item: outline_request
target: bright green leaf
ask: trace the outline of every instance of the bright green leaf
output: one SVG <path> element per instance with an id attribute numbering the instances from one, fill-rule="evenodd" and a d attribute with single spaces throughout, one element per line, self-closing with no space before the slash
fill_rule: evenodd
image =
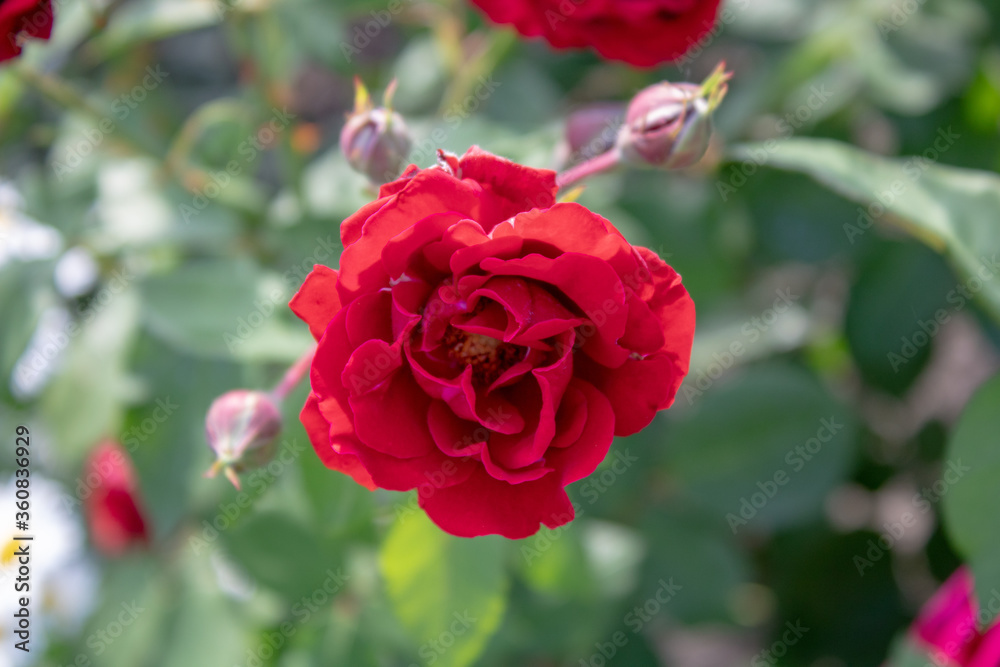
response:
<path id="1" fill-rule="evenodd" d="M 452 536 L 444 532 L 422 514 L 407 517 L 395 524 L 386 539 L 380 555 L 380 566 L 396 615 L 420 646 L 418 653 L 427 660 L 433 655 L 435 664 L 445 667 L 462 667 L 473 664 L 499 625 L 505 610 L 508 583 L 502 558 L 506 552 L 501 538 L 494 536 L 465 539 Z"/>

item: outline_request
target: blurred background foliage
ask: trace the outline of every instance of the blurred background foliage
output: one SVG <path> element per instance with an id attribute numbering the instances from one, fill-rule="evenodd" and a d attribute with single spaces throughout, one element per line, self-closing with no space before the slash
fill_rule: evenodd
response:
<path id="1" fill-rule="evenodd" d="M 103 436 L 123 441 L 135 462 L 154 535 L 150 549 L 100 563 L 94 609 L 80 628 L 53 628 L 35 664 L 156 665 L 544 666 L 611 665 L 874 667 L 911 650 L 898 641 L 919 606 L 961 559 L 971 559 L 984 593 L 999 584 L 997 382 L 986 388 L 955 426 L 977 388 L 998 370 L 1000 280 L 971 283 L 982 259 L 1000 248 L 1000 5 L 986 0 L 733 0 L 709 40 L 676 66 L 640 72 L 579 52 L 556 52 L 489 26 L 460 1 L 404 0 L 65 0 L 57 3 L 55 37 L 0 68 L 0 174 L 6 181 L 0 236 L 31 233 L 36 251 L 0 251 L 0 432 L 28 423 L 34 436 L 35 469 L 77 495 L 86 452 Z M 533 166 L 554 167 L 566 115 L 592 102 L 620 101 L 657 79 L 700 81 L 722 59 L 736 72 L 709 157 L 681 173 L 627 172 L 593 178 L 579 200 L 678 268 L 700 311 L 692 371 L 674 406 L 642 433 L 617 443 L 602 469 L 570 488 L 580 517 L 569 526 L 520 541 L 451 538 L 429 524 L 410 495 L 367 491 L 318 462 L 296 417 L 307 390 L 301 386 L 287 403 L 282 457 L 244 480 L 243 493 L 200 476 L 212 460 L 203 436 L 203 417 L 212 398 L 235 387 L 270 388 L 311 339 L 285 306 L 314 262 L 337 266 L 339 222 L 374 195 L 335 147 L 357 74 L 375 91 L 397 78 L 396 106 L 414 131 L 414 163 L 430 166 L 438 147 L 461 153 L 472 144 Z M 144 608 L 118 638 L 100 640 L 128 601 Z M 915 179 L 889 157 L 930 155 Z M 946 471 L 957 460 L 972 468 L 955 481 Z M 903 193 L 877 200 L 899 182 Z M 12 446 L 0 461 L 13 469 Z"/>

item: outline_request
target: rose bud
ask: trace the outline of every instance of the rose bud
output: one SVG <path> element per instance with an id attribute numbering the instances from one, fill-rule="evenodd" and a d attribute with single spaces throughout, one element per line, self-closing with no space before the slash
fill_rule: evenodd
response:
<path id="1" fill-rule="evenodd" d="M 221 469 L 236 489 L 240 488 L 238 473 L 265 465 L 273 457 L 276 446 L 276 438 L 282 427 L 281 412 L 272 396 L 261 391 L 235 390 L 216 398 L 210 407 L 206 417 L 206 435 L 209 447 L 218 458 L 204 476 L 214 478 Z"/>
<path id="2" fill-rule="evenodd" d="M 116 442 L 107 439 L 96 447 L 86 462 L 84 480 L 90 491 L 84 502 L 91 539 L 98 550 L 108 556 L 120 556 L 134 545 L 148 546 L 149 538 L 147 524 L 140 502 L 137 479 L 126 450 Z"/>
<path id="3" fill-rule="evenodd" d="M 557 149 L 557 163 L 564 165 L 571 165 L 598 156 L 614 146 L 620 128 L 624 122 L 626 107 L 625 103 L 596 103 L 574 111 L 568 116 L 564 136 Z"/>
<path id="4" fill-rule="evenodd" d="M 680 83 L 676 84 L 665 82 L 645 88 L 634 97 L 628 108 L 625 123 L 618 135 L 617 144 L 621 163 L 647 165 L 663 169 L 681 169 L 695 165 L 706 154 L 713 132 L 712 115 L 726 94 L 728 81 L 731 77 L 722 63 L 703 84 Z"/>
<path id="5" fill-rule="evenodd" d="M 393 81 L 386 90 L 383 107 L 374 107 L 368 92 L 359 79 L 355 78 L 356 95 L 354 112 L 349 116 L 340 136 L 340 147 L 348 162 L 354 170 L 367 176 L 374 184 L 379 185 L 395 180 L 403 170 L 412 145 L 412 140 L 403 118 L 391 109 L 391 101 L 397 83 Z"/>

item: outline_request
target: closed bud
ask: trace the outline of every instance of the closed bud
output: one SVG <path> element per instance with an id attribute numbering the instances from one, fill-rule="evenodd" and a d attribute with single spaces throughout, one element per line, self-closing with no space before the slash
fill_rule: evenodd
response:
<path id="1" fill-rule="evenodd" d="M 149 532 L 146 516 L 142 506 L 137 478 L 127 451 L 117 441 L 105 440 L 100 443 L 90 452 L 85 465 L 81 488 L 76 491 L 84 497 L 89 533 L 96 548 L 106 556 L 119 557 L 133 546 L 148 546 Z"/>
<path id="2" fill-rule="evenodd" d="M 355 81 L 356 92 L 354 112 L 349 116 L 340 136 L 340 147 L 348 162 L 354 170 L 367 176 L 374 184 L 379 185 L 395 180 L 403 171 L 412 146 L 412 140 L 403 118 L 391 109 L 391 100 L 397 82 L 391 82 L 385 93 L 384 107 L 373 107 L 368 91 L 357 77 Z"/>
<path id="3" fill-rule="evenodd" d="M 703 84 L 665 82 L 648 87 L 639 92 L 629 105 L 624 125 L 620 131 L 616 143 L 620 161 L 626 164 L 642 164 L 664 169 L 683 169 L 694 165 L 706 154 L 713 132 L 712 115 L 726 94 L 728 81 L 731 77 L 722 63 Z"/>
<path id="4" fill-rule="evenodd" d="M 279 408 L 271 395 L 263 392 L 246 390 L 234 390 L 220 396 L 211 405 L 206 417 L 206 435 L 209 447 L 218 457 L 205 476 L 212 478 L 221 470 L 236 488 L 240 488 L 238 473 L 265 465 L 273 458 L 277 444 L 276 439 L 282 429 L 282 418 Z"/>
<path id="5" fill-rule="evenodd" d="M 567 120 L 564 137 L 557 148 L 557 160 L 560 164 L 571 165 L 593 158 L 605 152 L 614 146 L 619 131 L 624 122 L 626 107 L 625 103 L 597 103 L 579 109 L 570 114 Z"/>

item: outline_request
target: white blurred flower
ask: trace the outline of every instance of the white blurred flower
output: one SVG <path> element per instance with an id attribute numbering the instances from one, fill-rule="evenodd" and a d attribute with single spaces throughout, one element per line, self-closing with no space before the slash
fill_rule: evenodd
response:
<path id="1" fill-rule="evenodd" d="M 67 309 L 61 306 L 52 306 L 43 311 L 33 335 L 26 348 L 15 364 L 10 379 L 10 390 L 20 400 L 27 400 L 39 395 L 61 362 L 65 350 L 69 343 L 67 331 L 71 322 L 71 317 Z"/>
<path id="2" fill-rule="evenodd" d="M 99 277 L 99 266 L 90 251 L 83 247 L 77 246 L 67 250 L 56 264 L 54 275 L 55 284 L 60 294 L 67 298 L 73 298 L 81 296 L 89 292 L 95 285 Z"/>
<path id="3" fill-rule="evenodd" d="M 17 598 L 23 595 L 29 598 L 30 626 L 30 652 L 26 653 L 14 648 L 15 639 L 10 622 L 0 625 L 0 667 L 20 667 L 37 663 L 44 650 L 47 638 L 53 634 L 71 637 L 77 633 L 94 607 L 98 583 L 96 567 L 86 554 L 84 530 L 80 518 L 72 509 L 75 499 L 54 482 L 33 473 L 30 477 L 30 528 L 25 534 L 33 537 L 32 541 L 17 541 L 13 530 L 0 531 L 0 587 L 6 593 L 0 596 L 0 616 L 10 620 L 19 606 Z M 22 543 L 30 546 L 30 591 L 14 595 L 14 581 L 18 574 L 19 563 L 14 554 Z M 13 476 L 3 486 L 4 507 L 13 508 L 16 490 Z"/>
<path id="4" fill-rule="evenodd" d="M 12 184 L 0 180 L 0 268 L 12 260 L 27 261 L 53 258 L 58 255 L 63 246 L 62 236 L 56 229 L 38 222 L 23 213 L 23 199 Z"/>

